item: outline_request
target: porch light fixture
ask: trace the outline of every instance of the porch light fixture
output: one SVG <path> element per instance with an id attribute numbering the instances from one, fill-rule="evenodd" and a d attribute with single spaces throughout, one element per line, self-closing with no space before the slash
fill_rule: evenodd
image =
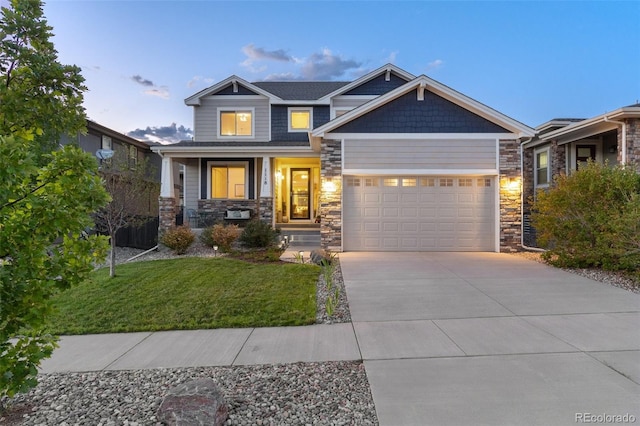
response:
<path id="1" fill-rule="evenodd" d="M 219 247 L 216 244 L 214 247 L 213 245 L 214 253 L 214 257 L 217 257 L 217 252 Z"/>
<path id="2" fill-rule="evenodd" d="M 333 193 L 337 191 L 337 187 L 335 183 L 331 180 L 327 180 L 322 183 L 322 187 L 323 191 L 329 193 Z"/>
<path id="3" fill-rule="evenodd" d="M 519 189 L 520 185 L 520 179 L 516 177 L 511 177 L 508 179 L 507 188 L 508 190 L 512 191 L 516 191 Z"/>

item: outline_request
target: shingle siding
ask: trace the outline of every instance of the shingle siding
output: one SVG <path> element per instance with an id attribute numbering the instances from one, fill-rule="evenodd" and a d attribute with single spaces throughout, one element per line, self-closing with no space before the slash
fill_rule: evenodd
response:
<path id="1" fill-rule="evenodd" d="M 237 92 L 233 92 L 233 86 L 234 85 L 230 84 L 227 86 L 215 93 L 215 95 L 259 95 L 255 92 L 250 90 L 243 86 L 239 84 L 237 86 L 238 91 Z"/>
<path id="2" fill-rule="evenodd" d="M 344 95 L 382 95 L 403 85 L 408 81 L 391 72 L 389 81 L 385 80 L 385 73 L 343 94 Z"/>
<path id="3" fill-rule="evenodd" d="M 308 132 L 288 132 L 288 106 L 284 105 L 272 105 L 271 110 L 271 123 L 272 141 L 281 142 L 308 141 Z M 317 127 L 329 121 L 329 106 L 315 106 L 313 109 L 313 128 Z M 305 106 L 300 106 L 296 105 L 296 107 L 303 107 Z"/>
<path id="4" fill-rule="evenodd" d="M 509 131 L 449 101 L 425 90 L 423 101 L 417 101 L 417 91 L 412 91 L 334 130 L 335 133 L 510 133 Z"/>

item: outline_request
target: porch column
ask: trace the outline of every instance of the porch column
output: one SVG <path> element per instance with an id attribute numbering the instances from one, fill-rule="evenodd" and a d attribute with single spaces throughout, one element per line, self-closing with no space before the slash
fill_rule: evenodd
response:
<path id="1" fill-rule="evenodd" d="M 263 198 L 268 198 L 272 197 L 272 180 L 270 162 L 270 157 L 263 157 L 262 164 L 261 184 L 260 197 Z"/>
<path id="2" fill-rule="evenodd" d="M 270 157 L 263 157 L 262 162 L 261 185 L 260 194 L 259 215 L 261 221 L 271 224 L 273 227 L 273 203 L 272 180 L 270 161 L 271 161 Z"/>
<path id="3" fill-rule="evenodd" d="M 173 162 L 171 157 L 164 156 L 162 157 L 161 180 L 161 184 L 160 197 L 175 197 L 174 187 L 173 170 Z"/>
<path id="4" fill-rule="evenodd" d="M 175 225 L 176 205 L 173 176 L 173 162 L 171 157 L 162 156 L 161 177 L 161 184 L 159 202 L 159 235 L 161 235 Z"/>

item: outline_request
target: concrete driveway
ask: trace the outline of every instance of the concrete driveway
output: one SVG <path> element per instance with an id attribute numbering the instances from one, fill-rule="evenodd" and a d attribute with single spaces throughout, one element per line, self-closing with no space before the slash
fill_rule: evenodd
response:
<path id="1" fill-rule="evenodd" d="M 341 253 L 340 260 L 355 332 L 370 383 L 380 425 L 567 425 L 585 423 L 605 423 L 640 422 L 640 295 L 635 294 L 514 256 L 494 253 Z"/>

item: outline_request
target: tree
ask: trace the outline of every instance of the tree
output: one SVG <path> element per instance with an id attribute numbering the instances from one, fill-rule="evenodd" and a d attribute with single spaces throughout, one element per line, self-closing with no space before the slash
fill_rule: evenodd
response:
<path id="1" fill-rule="evenodd" d="M 103 161 L 100 172 L 106 189 L 111 197 L 111 201 L 103 208 L 97 211 L 94 215 L 97 230 L 107 234 L 111 240 L 110 263 L 110 276 L 114 278 L 116 263 L 115 255 L 116 247 L 116 235 L 119 230 L 126 227 L 136 227 L 140 226 L 149 220 L 149 200 L 157 200 L 159 193 L 159 185 L 148 178 L 153 171 L 147 160 L 132 162 L 124 152 L 116 152 L 114 157 L 107 161 Z"/>
<path id="2" fill-rule="evenodd" d="M 80 68 L 74 65 L 63 65 L 58 62 L 57 52 L 49 39 L 52 35 L 52 29 L 44 19 L 41 0 L 11 0 L 11 8 L 3 7 L 0 27 L 0 135 L 10 135 L 25 129 L 40 128 L 41 132 L 34 134 L 33 145 L 39 156 L 52 151 L 57 147 L 61 135 L 66 134 L 72 136 L 85 129 L 86 124 L 83 104 L 84 79 L 80 73 Z"/>
<path id="3" fill-rule="evenodd" d="M 0 137 L 0 155 L 3 165 L 0 169 L 0 396 L 23 392 L 36 385 L 37 366 L 41 360 L 51 355 L 57 339 L 45 332 L 46 320 L 52 309 L 51 296 L 60 291 L 85 280 L 95 264 L 106 256 L 106 240 L 102 237 L 85 235 L 82 231 L 92 225 L 90 214 L 109 200 L 99 176 L 95 159 L 75 146 L 67 146 L 46 156 L 47 165 L 38 166 L 38 154 L 33 152 L 33 138 L 30 132 L 23 131 L 20 136 Z"/>

